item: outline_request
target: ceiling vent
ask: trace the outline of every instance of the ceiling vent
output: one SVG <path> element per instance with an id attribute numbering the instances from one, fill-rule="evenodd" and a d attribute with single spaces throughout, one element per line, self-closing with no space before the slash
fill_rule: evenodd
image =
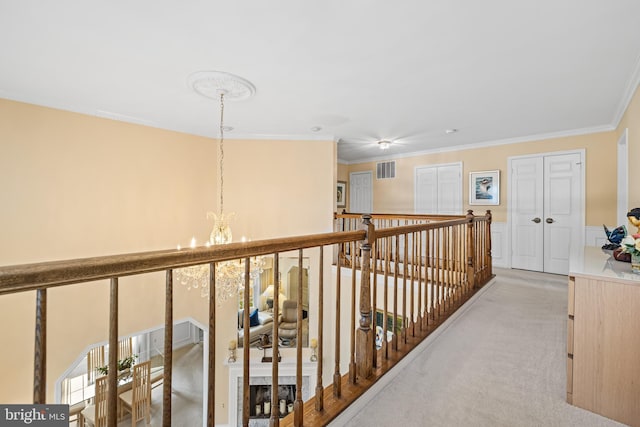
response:
<path id="1" fill-rule="evenodd" d="M 389 161 L 387 162 L 383 162 L 377 163 L 377 179 L 388 179 L 395 178 L 395 161 Z"/>

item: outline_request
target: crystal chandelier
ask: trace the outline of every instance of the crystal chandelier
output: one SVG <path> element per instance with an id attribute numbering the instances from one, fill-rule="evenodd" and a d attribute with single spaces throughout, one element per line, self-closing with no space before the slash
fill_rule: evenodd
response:
<path id="1" fill-rule="evenodd" d="M 255 91 L 255 87 L 249 82 L 239 77 L 226 73 L 212 71 L 194 73 L 189 79 L 192 86 L 196 92 L 203 96 L 220 100 L 219 153 L 219 171 L 220 193 L 219 213 L 207 212 L 207 218 L 215 221 L 208 240 L 204 246 L 227 244 L 232 242 L 232 233 L 229 223 L 235 213 L 224 213 L 224 133 L 226 129 L 224 125 L 224 105 L 225 97 L 238 100 L 250 97 Z M 244 289 L 244 260 L 220 262 L 216 264 L 216 298 L 218 304 L 237 294 Z M 176 279 L 190 290 L 200 288 L 202 297 L 209 297 L 209 265 L 197 265 L 176 270 Z M 254 257 L 250 262 L 250 276 L 253 281 L 263 270 L 265 261 L 263 257 Z M 193 237 L 190 247 L 195 248 L 197 243 Z"/>

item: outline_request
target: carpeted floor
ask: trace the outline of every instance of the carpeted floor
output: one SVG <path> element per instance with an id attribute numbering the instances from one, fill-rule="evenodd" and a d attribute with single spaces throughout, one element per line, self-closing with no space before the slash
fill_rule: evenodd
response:
<path id="1" fill-rule="evenodd" d="M 203 417 L 202 395 L 203 385 L 202 371 L 203 351 L 203 342 L 181 348 L 174 351 L 173 358 L 172 387 L 172 426 L 201 426 Z M 152 390 L 152 401 L 151 426 L 162 426 L 162 412 L 163 386 L 161 385 Z M 122 420 L 118 425 L 120 427 L 131 426 L 131 417 Z M 142 421 L 137 425 L 145 425 Z"/>
<path id="2" fill-rule="evenodd" d="M 183 427 L 199 426 L 203 425 L 202 393 L 203 381 L 202 377 L 203 343 L 198 343 L 175 350 L 173 355 L 172 398 L 171 408 L 172 412 L 172 426 Z M 152 391 L 151 421 L 149 426 L 162 426 L 162 418 L 163 386 L 161 382 Z M 128 414 L 118 423 L 118 427 L 131 427 L 132 421 Z M 143 421 L 139 421 L 137 425 L 141 426 L 146 425 Z M 152 365 L 158 365 L 157 361 L 153 360 Z"/>
<path id="3" fill-rule="evenodd" d="M 472 303 L 465 314 L 457 318 L 429 345 L 354 417 L 347 421 L 338 419 L 335 425 L 364 426 L 620 426 L 620 424 L 566 403 L 566 355 L 567 277 L 562 276 L 515 270 L 496 269 L 496 277 Z"/>

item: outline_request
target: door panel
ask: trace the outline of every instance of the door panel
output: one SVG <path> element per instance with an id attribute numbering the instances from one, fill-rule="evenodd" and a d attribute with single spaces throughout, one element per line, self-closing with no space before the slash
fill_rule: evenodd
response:
<path id="1" fill-rule="evenodd" d="M 357 213 L 372 213 L 373 209 L 373 203 L 372 172 L 355 172 L 350 174 L 350 200 L 349 211 Z"/>
<path id="2" fill-rule="evenodd" d="M 543 271 L 543 256 L 544 244 L 542 231 L 543 225 L 542 217 L 544 212 L 543 207 L 543 158 L 532 158 L 516 159 L 512 161 L 512 167 L 510 184 L 512 189 L 511 193 L 513 210 L 512 215 L 512 267 L 517 268 L 538 271 Z"/>
<path id="3" fill-rule="evenodd" d="M 432 214 L 437 212 L 438 204 L 437 169 L 430 167 L 428 168 L 416 168 L 416 203 L 415 212 L 419 214 Z"/>
<path id="4" fill-rule="evenodd" d="M 580 205 L 581 187 L 581 166 L 579 154 L 545 156 L 544 161 L 545 166 L 544 237 L 545 246 L 544 255 L 544 272 L 560 274 L 567 274 L 569 270 L 569 262 L 571 247 L 580 244 L 581 239 L 579 238 L 581 218 Z"/>
<path id="5" fill-rule="evenodd" d="M 453 165 L 449 166 L 442 166 L 438 167 L 438 214 L 462 214 L 462 190 L 461 179 L 462 173 L 460 165 Z"/>

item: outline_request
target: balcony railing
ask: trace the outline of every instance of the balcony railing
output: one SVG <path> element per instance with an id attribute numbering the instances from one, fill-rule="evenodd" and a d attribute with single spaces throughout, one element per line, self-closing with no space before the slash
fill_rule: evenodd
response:
<path id="1" fill-rule="evenodd" d="M 274 256 L 273 277 L 276 284 L 279 276 L 278 254 L 297 250 L 300 266 L 304 255 L 312 253 L 319 264 L 317 282 L 317 385 L 314 397 L 306 402 L 302 401 L 302 340 L 296 340 L 296 392 L 293 414 L 280 419 L 277 393 L 272 393 L 270 425 L 325 425 L 351 404 L 492 277 L 490 228 L 491 214 L 475 217 L 470 210 L 466 216 L 436 217 L 408 215 L 364 215 L 336 214 L 337 232 L 188 249 L 161 251 L 12 266 L 0 267 L 0 295 L 36 290 L 36 299 L 33 404 L 46 403 L 47 329 L 47 288 L 106 279 L 110 279 L 108 406 L 107 425 L 115 426 L 117 422 L 117 396 L 118 302 L 119 277 L 165 271 L 164 368 L 162 426 L 171 426 L 171 408 L 174 269 L 208 263 L 210 271 L 209 290 L 216 288 L 216 267 L 221 261 L 244 260 L 244 306 L 249 307 L 250 258 L 258 256 Z M 216 307 L 215 292 L 209 291 L 207 426 L 215 425 Z M 249 425 L 250 332 L 249 310 L 244 310 L 242 426 Z M 278 354 L 279 300 L 276 291 L 273 303 L 273 354 Z M 327 277 L 324 258 L 327 249 L 336 255 L 335 278 Z M 302 292 L 297 292 L 297 336 L 302 336 Z M 272 389 L 277 391 L 279 363 L 277 356 L 272 358 Z M 323 369 L 333 367 L 333 382 L 324 388 Z M 325 318 L 334 317 L 335 330 L 329 331 L 324 328 Z M 348 372 L 341 372 L 341 358 L 348 353 Z M 327 340 L 333 340 L 334 354 L 327 354 L 324 349 Z M 325 294 L 335 294 L 335 301 L 329 306 L 325 305 Z M 381 332 L 382 339 L 376 340 L 376 331 Z M 347 278 L 349 289 L 342 289 Z M 343 321 L 347 311 L 349 322 Z"/>

